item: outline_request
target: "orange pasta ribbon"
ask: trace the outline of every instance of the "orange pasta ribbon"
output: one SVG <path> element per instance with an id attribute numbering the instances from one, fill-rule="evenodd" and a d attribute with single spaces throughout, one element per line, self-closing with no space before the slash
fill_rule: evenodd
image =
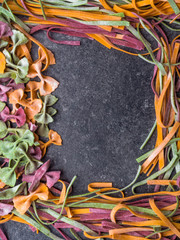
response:
<path id="1" fill-rule="evenodd" d="M 136 212 L 134 212 L 131 208 L 124 204 L 120 204 L 122 203 L 118 204 L 112 209 L 111 213 L 110 217 L 111 215 L 111 221 L 115 223 L 116 223 L 116 221 L 115 216 L 118 211 L 123 208 L 124 209 L 126 209 L 134 215 L 134 216 L 142 218 L 147 219 L 157 220 L 157 218 L 146 214 L 140 214 Z"/>
<path id="2" fill-rule="evenodd" d="M 158 99 L 155 95 L 155 105 L 156 117 L 158 125 L 163 128 L 167 128 L 169 127 L 173 124 L 174 120 L 174 114 L 175 114 L 171 106 L 170 119 L 170 120 L 168 124 L 167 123 L 166 127 L 162 121 L 161 111 L 162 111 L 163 102 L 167 94 L 168 89 L 171 82 L 171 74 L 169 71 L 167 78 L 165 75 L 165 82 L 161 93 L 159 98 Z M 179 43 L 175 43 L 175 45 L 174 50 L 172 55 L 171 64 L 175 64 L 178 54 L 180 45 Z M 173 75 L 175 70 L 175 66 L 173 66 L 171 67 L 172 75 Z"/>
<path id="3" fill-rule="evenodd" d="M 95 193 L 98 195 L 101 195 L 102 198 L 115 202 L 118 202 L 123 196 L 124 198 L 124 193 L 117 188 L 113 188 L 112 185 L 112 183 L 104 182 L 97 182 L 93 183 L 90 183 L 88 186 L 88 191 L 91 192 L 95 191 L 95 190 L 99 189 L 99 191 Z M 102 195 L 102 192 L 106 192 L 108 191 L 119 191 L 121 193 L 122 197 L 120 198 L 111 197 L 106 195 Z"/>
<path id="4" fill-rule="evenodd" d="M 60 196 L 59 195 L 59 200 L 54 200 L 52 201 L 56 204 L 62 204 L 64 202 L 66 195 L 66 187 L 65 183 L 61 180 L 58 180 L 58 183 L 59 181 L 62 185 L 63 186 L 62 189 Z M 50 198 L 53 199 L 58 197 L 54 196 L 51 194 Z"/>
<path id="5" fill-rule="evenodd" d="M 177 181 L 175 180 L 147 180 L 147 184 L 150 185 L 169 185 L 170 184 L 174 186 L 175 185 L 177 185 Z"/>
<path id="6" fill-rule="evenodd" d="M 164 148 L 174 135 L 177 131 L 180 125 L 180 123 L 179 122 L 175 122 L 175 123 L 172 128 L 168 135 L 166 137 L 161 143 L 153 152 L 143 164 L 142 167 L 141 172 L 142 172 L 146 173 L 150 164 L 152 163 L 155 158 Z"/>
<path id="7" fill-rule="evenodd" d="M 14 215 L 13 213 L 11 214 L 9 214 L 1 217 L 4 219 L 0 220 L 0 224 L 2 224 L 9 221 L 10 220 L 11 220 Z"/>
<path id="8" fill-rule="evenodd" d="M 158 209 L 155 203 L 154 199 L 150 199 L 149 202 L 150 205 L 152 209 L 161 220 L 167 225 L 176 236 L 180 238 L 180 232 L 172 222 Z"/>
<path id="9" fill-rule="evenodd" d="M 117 236 L 119 240 L 120 238 L 121 240 L 121 236 L 127 236 L 127 239 L 132 239 L 130 238 L 134 236 L 130 235 L 122 235 L 125 233 L 135 232 L 142 231 L 149 231 L 147 232 L 151 231 L 154 232 L 154 229 L 149 227 L 150 228 L 136 227 L 129 227 L 125 228 L 115 229 L 109 231 L 109 235 L 112 236 L 113 239 L 117 239 Z M 161 234 L 157 234 L 160 236 L 156 239 L 154 240 L 160 240 L 161 238 Z M 146 238 L 140 237 L 140 239 L 149 239 L 147 238 Z M 122 237 L 122 239 L 124 238 Z M 139 237 L 137 238 L 139 239 Z"/>
<path id="10" fill-rule="evenodd" d="M 108 238 L 112 239 L 123 240 L 138 240 L 136 239 L 141 240 L 150 240 L 149 238 L 139 237 L 137 239 L 137 236 L 134 236 L 126 234 L 122 234 L 118 235 L 119 234 L 105 235 L 97 236 L 93 236 L 86 232 L 84 232 L 84 236 L 90 239 Z M 161 239 L 161 235 L 162 234 L 158 233 L 159 237 L 158 239 L 153 239 L 155 240 L 159 240 Z"/>

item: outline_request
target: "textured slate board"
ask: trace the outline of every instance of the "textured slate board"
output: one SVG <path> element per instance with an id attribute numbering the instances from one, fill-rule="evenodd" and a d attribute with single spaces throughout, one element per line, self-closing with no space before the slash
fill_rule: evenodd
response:
<path id="1" fill-rule="evenodd" d="M 152 127 L 155 117 L 153 103 L 153 94 L 150 86 L 153 70 L 153 66 L 136 57 L 130 56 L 114 50 L 109 50 L 95 41 L 83 40 L 80 47 L 76 47 L 53 44 L 46 38 L 45 33 L 42 33 L 33 35 L 38 39 L 55 54 L 57 65 L 51 66 L 45 74 L 52 76 L 60 82 L 60 86 L 54 93 L 59 99 L 58 103 L 54 106 L 59 110 L 51 127 L 60 133 L 63 139 L 63 147 L 52 146 L 48 149 L 48 153 L 44 159 L 52 159 L 52 165 L 51 169 L 62 171 L 62 179 L 70 181 L 74 175 L 78 176 L 73 188 L 75 193 L 82 193 L 86 192 L 88 183 L 95 181 L 112 181 L 118 187 L 123 187 L 132 181 L 136 173 L 138 165 L 135 159 L 143 153 L 138 149 Z M 10 222 L 2 226 L 10 240 L 29 240 L 33 239 L 44 240 L 49 239 L 41 234 L 37 235 L 31 232 L 28 227 L 20 224 Z M 152 143 L 145 148 L 144 152 L 152 148 Z"/>

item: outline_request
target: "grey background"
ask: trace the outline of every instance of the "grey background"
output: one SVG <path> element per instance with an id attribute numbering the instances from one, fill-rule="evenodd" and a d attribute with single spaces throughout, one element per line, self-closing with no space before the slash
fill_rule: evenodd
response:
<path id="1" fill-rule="evenodd" d="M 81 39 L 81 46 L 72 46 L 58 45 L 50 42 L 46 37 L 46 33 L 34 34 L 39 40 L 55 54 L 56 60 L 56 65 L 50 66 L 46 74 L 57 79 L 60 83 L 59 87 L 53 94 L 59 98 L 59 100 L 55 107 L 59 111 L 50 127 L 59 132 L 63 139 L 63 146 L 50 146 L 45 159 L 52 159 L 51 169 L 62 171 L 61 178 L 64 180 L 70 181 L 74 175 L 78 176 L 73 189 L 75 193 L 86 193 L 88 183 L 95 181 L 112 181 L 116 187 L 123 187 L 132 181 L 136 173 L 138 165 L 135 160 L 139 156 L 151 148 L 153 141 L 142 151 L 138 149 L 146 137 L 154 122 L 155 116 L 153 102 L 153 94 L 150 85 L 153 72 L 153 66 L 136 57 L 131 56 L 114 50 L 109 50 L 95 41 Z M 10 222 L 3 225 L 3 228 L 7 234 L 9 240 L 43 239 L 44 240 L 48 239 L 44 235 L 31 232 L 28 227 L 17 223 Z M 59 39 L 64 39 L 64 37 L 59 37 Z"/>

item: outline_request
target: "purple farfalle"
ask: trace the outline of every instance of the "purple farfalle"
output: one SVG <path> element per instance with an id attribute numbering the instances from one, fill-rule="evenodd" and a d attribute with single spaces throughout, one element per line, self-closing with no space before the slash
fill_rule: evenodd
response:
<path id="1" fill-rule="evenodd" d="M 15 114 L 11 116 L 14 116 L 15 119 L 18 127 L 20 127 L 24 125 L 26 121 L 26 115 L 23 108 L 22 107 L 18 108 L 18 109 L 15 113 Z"/>
<path id="2" fill-rule="evenodd" d="M 10 87 L 15 90 L 18 89 L 25 89 L 25 87 L 23 83 L 18 83 L 17 85 L 13 79 L 11 79 L 7 85 L 5 86 Z"/>
<path id="3" fill-rule="evenodd" d="M 54 185 L 60 178 L 60 176 L 61 172 L 59 171 L 49 171 L 51 172 L 47 172 L 42 179 L 43 180 L 47 181 L 46 182 L 46 184 L 49 189 L 53 187 L 51 186 L 55 186 Z"/>
<path id="4" fill-rule="evenodd" d="M 38 160 L 41 160 L 42 156 L 42 152 L 40 148 L 41 147 L 29 147 L 29 154 L 34 158 Z"/>
<path id="5" fill-rule="evenodd" d="M 24 125 L 26 121 L 26 116 L 22 107 L 21 107 L 15 112 L 16 113 L 11 115 L 10 112 L 9 108 L 7 106 L 2 110 L 4 111 L 0 112 L 0 120 L 1 120 L 5 122 L 9 120 L 13 119 L 15 120 L 18 127 L 20 127 Z"/>
<path id="6" fill-rule="evenodd" d="M 33 192 L 39 185 L 41 179 L 47 171 L 50 165 L 50 160 L 49 160 L 43 164 L 40 168 L 36 170 L 32 180 L 32 182 L 28 190 L 30 191 L 28 192 Z"/>
<path id="7" fill-rule="evenodd" d="M 7 23 L 0 21 L 0 38 L 4 37 L 8 37 L 13 35 L 13 33 L 11 29 Z"/>
<path id="8" fill-rule="evenodd" d="M 43 180 L 41 181 L 46 181 L 46 184 L 49 189 L 59 180 L 61 171 L 53 171 L 47 172 L 48 169 L 50 164 L 50 160 L 49 160 L 41 166 L 38 170 L 36 170 L 34 174 L 30 175 L 23 175 L 22 180 L 23 181 L 31 183 L 31 185 L 29 189 L 30 192 L 36 188 L 39 184 L 41 179 Z"/>
<path id="9" fill-rule="evenodd" d="M 0 203 L 0 216 L 3 216 L 9 214 L 13 209 L 13 205 L 8 204 L 4 203 Z"/>
<path id="10" fill-rule="evenodd" d="M 3 85 L 0 85 L 0 101 L 7 102 L 7 97 L 6 93 L 12 89 L 12 87 L 8 87 Z"/>

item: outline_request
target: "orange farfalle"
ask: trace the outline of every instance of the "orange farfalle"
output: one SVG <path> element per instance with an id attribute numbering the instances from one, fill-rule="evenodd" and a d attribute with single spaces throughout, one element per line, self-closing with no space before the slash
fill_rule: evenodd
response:
<path id="1" fill-rule="evenodd" d="M 52 141 L 50 142 L 56 145 L 62 145 L 62 138 L 61 137 L 56 131 L 50 130 L 48 135 L 49 137 L 49 141 Z"/>
<path id="2" fill-rule="evenodd" d="M 16 89 L 18 90 L 11 91 L 9 94 L 9 102 L 12 104 L 16 104 L 20 102 L 23 98 L 25 98 L 24 94 L 24 90 L 22 89 Z"/>
<path id="3" fill-rule="evenodd" d="M 33 81 L 29 81 L 26 86 L 25 90 L 26 92 L 30 92 L 30 99 L 31 101 L 37 98 L 37 91 L 39 88 L 40 82 Z"/>
<path id="4" fill-rule="evenodd" d="M 42 64 L 45 64 L 46 62 L 46 55 L 42 48 L 39 48 L 38 51 L 39 58 L 32 64 L 30 66 L 28 76 L 30 78 L 34 78 L 38 76 L 39 77 L 41 81 L 38 84 L 38 88 L 40 92 L 41 95 L 46 95 L 51 93 L 58 87 L 59 83 L 58 81 L 51 77 L 42 75 Z M 54 55 L 50 50 L 46 49 L 47 52 L 49 57 L 49 64 L 51 65 L 55 64 L 55 60 Z"/>
<path id="5" fill-rule="evenodd" d="M 3 53 L 1 51 L 0 54 L 0 74 L 3 74 L 6 66 L 6 59 Z"/>
<path id="6" fill-rule="evenodd" d="M 41 61 L 44 65 L 46 62 L 46 57 L 45 52 L 41 49 L 43 48 L 39 48 L 38 51 L 39 59 L 36 61 Z M 47 52 L 49 57 L 49 62 L 50 60 L 49 65 L 52 65 L 56 63 L 55 60 L 54 54 L 49 50 L 47 48 Z"/>
<path id="7" fill-rule="evenodd" d="M 16 23 L 12 23 L 13 26 L 20 31 L 30 40 L 36 44 L 43 50 L 45 55 L 46 55 L 46 61 L 44 69 L 41 71 L 45 71 L 48 67 L 50 63 L 49 55 L 48 54 L 48 50 L 42 45 L 44 44 L 42 44 L 29 34 L 22 28 L 17 24 Z"/>
<path id="8" fill-rule="evenodd" d="M 44 200 L 44 201 L 48 200 L 49 196 L 49 191 L 46 185 L 42 183 L 41 183 L 37 189 L 33 192 L 30 194 L 26 196 L 17 196 L 13 198 L 13 200 L 14 206 L 19 213 L 23 215 L 29 208 L 32 202 L 36 200 L 37 199 Z"/>
<path id="9" fill-rule="evenodd" d="M 40 112 L 42 107 L 42 103 L 41 99 L 34 99 L 36 100 L 29 101 L 29 104 L 27 100 L 26 102 L 25 109 L 24 108 L 27 118 L 30 120 L 32 120 L 36 114 Z"/>
<path id="10" fill-rule="evenodd" d="M 35 78 L 37 76 L 39 77 L 41 81 L 39 85 L 39 89 L 40 93 L 42 96 L 47 95 L 51 93 L 58 87 L 59 83 L 59 82 L 54 79 L 54 78 L 47 76 L 42 75 L 41 70 L 42 72 L 42 62 L 40 61 L 38 61 L 34 63 L 30 66 L 29 72 L 27 76 L 30 78 Z"/>
<path id="11" fill-rule="evenodd" d="M 24 90 L 22 89 L 16 89 L 18 90 L 10 91 L 9 91 L 8 95 L 9 99 L 9 103 L 13 105 L 13 109 L 12 113 L 13 113 L 17 110 L 22 99 L 26 97 L 24 94 Z"/>
<path id="12" fill-rule="evenodd" d="M 16 50 L 16 54 L 18 57 L 20 59 L 24 57 L 25 57 L 27 58 L 29 63 L 32 64 L 33 62 L 33 61 L 30 54 L 31 45 L 31 41 L 30 40 L 27 44 L 19 45 Z"/>
<path id="13" fill-rule="evenodd" d="M 59 84 L 60 83 L 53 78 L 48 76 L 45 76 L 41 74 L 41 78 L 40 76 L 41 82 L 40 88 L 39 90 L 41 95 L 44 96 L 42 95 L 47 95 L 53 92 L 58 86 Z"/>
<path id="14" fill-rule="evenodd" d="M 9 94 L 9 101 L 13 106 L 13 111 L 15 111 L 16 110 L 18 106 L 16 105 L 21 105 L 23 106 L 28 119 L 30 120 L 33 119 L 36 114 L 39 113 L 42 107 L 42 103 L 41 99 L 35 99 L 31 101 L 30 99 L 30 101 L 26 99 L 27 95 L 25 94 L 23 89 L 18 89 L 14 91 L 11 91 Z"/>
<path id="15" fill-rule="evenodd" d="M 47 147 L 52 144 L 58 145 L 62 145 L 62 139 L 61 137 L 56 131 L 50 130 L 48 134 L 49 140 L 49 141 L 45 143 L 41 141 L 40 142 L 40 147 L 42 151 L 42 155 L 44 156 L 46 152 Z"/>

